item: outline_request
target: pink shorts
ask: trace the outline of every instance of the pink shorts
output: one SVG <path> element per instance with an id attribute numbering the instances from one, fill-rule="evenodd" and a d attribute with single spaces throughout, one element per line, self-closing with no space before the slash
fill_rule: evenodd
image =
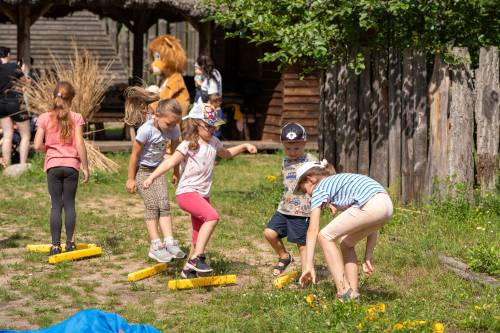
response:
<path id="1" fill-rule="evenodd" d="M 388 194 L 384 193 L 377 193 L 365 204 L 361 207 L 351 207 L 344 211 L 336 217 L 320 231 L 320 234 L 327 239 L 332 240 L 337 240 L 346 241 L 350 246 L 354 245 L 359 240 L 356 235 L 358 232 L 366 234 L 366 229 L 370 228 L 375 231 L 382 227 L 390 218 L 393 212 L 393 207 L 392 202 Z M 346 239 L 349 235 L 350 237 Z"/>
<path id="2" fill-rule="evenodd" d="M 197 239 L 199 231 L 204 222 L 209 221 L 217 221 L 219 218 L 219 216 L 215 209 L 210 205 L 210 199 L 202 196 L 197 192 L 191 192 L 187 193 L 183 193 L 176 196 L 177 202 L 180 208 L 190 214 L 191 214 L 192 228 L 193 226 L 192 235 L 192 243 L 196 244 Z"/>

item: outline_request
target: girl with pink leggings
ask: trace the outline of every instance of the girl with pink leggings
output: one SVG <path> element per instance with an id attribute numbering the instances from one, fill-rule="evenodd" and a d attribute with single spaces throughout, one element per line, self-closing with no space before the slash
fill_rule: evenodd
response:
<path id="1" fill-rule="evenodd" d="M 181 278 L 189 278 L 196 277 L 197 273 L 210 273 L 213 269 L 206 263 L 205 248 L 213 233 L 219 218 L 218 214 L 211 204 L 209 197 L 216 157 L 231 158 L 245 151 L 256 154 L 257 150 L 253 145 L 246 143 L 227 149 L 223 147 L 221 142 L 213 135 L 217 127 L 223 123 L 217 116 L 214 108 L 208 104 L 199 103 L 194 106 L 184 120 L 187 120 L 187 128 L 183 135 L 184 141 L 180 143 L 173 155 L 162 162 L 144 182 L 144 187 L 148 188 L 154 179 L 164 174 L 169 170 L 180 164 L 182 172 L 176 192 L 177 202 L 181 209 L 191 214 L 192 226 L 192 245 L 188 260 L 181 273 Z"/>

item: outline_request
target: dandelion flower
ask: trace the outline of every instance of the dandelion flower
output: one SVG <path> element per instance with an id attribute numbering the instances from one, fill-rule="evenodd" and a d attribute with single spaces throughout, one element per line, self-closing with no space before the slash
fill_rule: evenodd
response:
<path id="1" fill-rule="evenodd" d="M 393 326 L 393 330 L 402 330 L 406 327 L 401 323 L 397 323 Z"/>
<path id="2" fill-rule="evenodd" d="M 316 299 L 316 295 L 314 294 L 310 294 L 305 297 L 307 303 L 311 306 L 313 306 L 313 304 Z"/>
<path id="3" fill-rule="evenodd" d="M 266 181 L 270 182 L 268 183 L 273 183 L 277 181 L 277 177 L 273 175 L 268 175 L 264 178 L 266 178 Z"/>
<path id="4" fill-rule="evenodd" d="M 433 333 L 444 333 L 445 331 L 444 325 L 441 323 L 437 322 L 432 325 Z"/>

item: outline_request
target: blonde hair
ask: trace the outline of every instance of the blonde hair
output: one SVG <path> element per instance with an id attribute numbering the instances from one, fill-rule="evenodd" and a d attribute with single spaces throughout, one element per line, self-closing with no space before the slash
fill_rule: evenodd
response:
<path id="1" fill-rule="evenodd" d="M 317 166 L 313 167 L 307 171 L 302 175 L 298 181 L 297 186 L 297 188 L 301 190 L 302 192 L 302 187 L 305 182 L 307 179 L 307 177 L 316 177 L 320 179 L 331 176 L 336 174 L 336 171 L 333 165 L 329 163 L 325 163 L 327 164 L 323 167 L 321 166 Z"/>
<path id="2" fill-rule="evenodd" d="M 155 114 L 156 114 L 160 117 L 167 115 L 167 113 L 171 112 L 178 116 L 182 116 L 182 109 L 179 103 L 174 99 L 167 99 L 163 100 L 160 100 L 156 109 Z"/>
<path id="3" fill-rule="evenodd" d="M 60 127 L 60 137 L 62 141 L 66 142 L 71 138 L 72 134 L 73 125 L 70 118 L 70 109 L 73 99 L 75 95 L 75 91 L 73 87 L 68 81 L 62 81 L 57 83 L 53 92 L 53 104 L 52 108 L 55 113 L 56 111 L 56 118 L 58 123 Z"/>
<path id="4" fill-rule="evenodd" d="M 183 139 L 189 141 L 188 149 L 193 150 L 197 150 L 199 147 L 199 143 L 198 141 L 200 137 L 199 135 L 199 131 L 198 129 L 203 120 L 197 119 L 192 119 L 190 118 L 186 120 L 187 124 L 187 125 L 183 133 Z"/>

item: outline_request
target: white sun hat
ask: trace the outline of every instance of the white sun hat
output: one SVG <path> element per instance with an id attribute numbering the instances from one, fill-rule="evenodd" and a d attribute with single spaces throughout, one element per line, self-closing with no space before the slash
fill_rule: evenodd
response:
<path id="1" fill-rule="evenodd" d="M 321 160 L 323 161 L 315 162 L 306 162 L 304 163 L 297 169 L 296 174 L 297 183 L 294 189 L 294 194 L 303 194 L 303 193 L 299 187 L 298 187 L 301 182 L 304 175 L 311 169 L 315 167 L 324 168 L 326 167 L 328 163 L 326 159 Z"/>
<path id="2" fill-rule="evenodd" d="M 226 122 L 217 116 L 217 112 L 211 105 L 203 103 L 195 103 L 191 109 L 188 115 L 182 118 L 183 120 L 190 119 L 198 119 L 202 120 L 208 124 L 216 127 L 224 124 Z"/>

